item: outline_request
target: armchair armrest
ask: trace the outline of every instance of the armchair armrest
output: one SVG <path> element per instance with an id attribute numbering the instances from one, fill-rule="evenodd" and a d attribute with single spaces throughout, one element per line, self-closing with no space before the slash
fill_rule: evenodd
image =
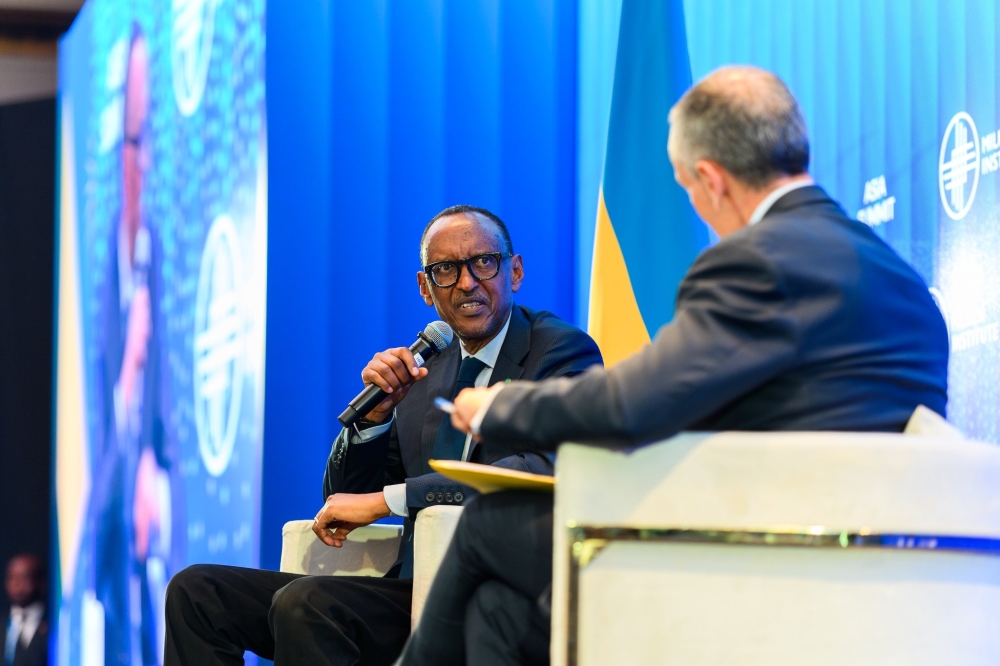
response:
<path id="1" fill-rule="evenodd" d="M 312 520 L 287 521 L 282 530 L 282 549 L 280 568 L 281 572 L 315 575 L 350 575 L 383 576 L 397 558 L 402 530 L 402 526 L 375 524 L 358 528 L 351 532 L 342 548 L 329 547 L 318 539 L 312 531 Z"/>
<path id="2" fill-rule="evenodd" d="M 462 511 L 462 506 L 435 505 L 421 510 L 416 520 L 414 536 L 414 569 L 413 596 L 411 616 L 411 627 L 415 627 L 418 621 L 431 585 L 450 543 Z"/>

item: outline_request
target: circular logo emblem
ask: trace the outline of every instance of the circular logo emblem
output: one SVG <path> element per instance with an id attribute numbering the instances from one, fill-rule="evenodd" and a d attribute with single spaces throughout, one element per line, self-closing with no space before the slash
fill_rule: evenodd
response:
<path id="1" fill-rule="evenodd" d="M 209 63 L 211 58 L 216 6 L 220 0 L 173 0 L 172 61 L 173 87 L 178 108 L 184 116 L 191 116 L 200 105 L 206 85 Z"/>
<path id="2" fill-rule="evenodd" d="M 980 166 L 980 145 L 976 126 L 967 112 L 959 112 L 951 120 L 946 129 L 940 150 L 939 163 L 939 189 L 942 203 L 946 212 L 951 219 L 958 220 L 964 218 L 969 211 L 974 199 L 978 185 Z"/>
<path id="3" fill-rule="evenodd" d="M 208 472 L 214 476 L 220 476 L 230 463 L 236 439 L 241 405 L 244 370 L 244 317 L 240 295 L 242 284 L 242 266 L 236 227 L 228 215 L 220 215 L 213 224 L 206 240 L 201 263 L 195 305 L 193 380 L 195 421 L 201 457 Z"/>

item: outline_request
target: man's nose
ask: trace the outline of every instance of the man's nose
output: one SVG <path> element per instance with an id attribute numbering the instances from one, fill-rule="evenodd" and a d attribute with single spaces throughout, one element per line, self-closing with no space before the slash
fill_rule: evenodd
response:
<path id="1" fill-rule="evenodd" d="M 470 266 L 463 266 L 456 287 L 463 292 L 472 292 L 478 287 L 478 281 L 473 277 Z"/>

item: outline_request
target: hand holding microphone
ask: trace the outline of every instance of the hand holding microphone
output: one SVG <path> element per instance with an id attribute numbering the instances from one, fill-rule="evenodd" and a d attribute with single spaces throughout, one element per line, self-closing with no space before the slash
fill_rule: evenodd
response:
<path id="1" fill-rule="evenodd" d="M 404 347 L 393 348 L 376 354 L 362 372 L 362 379 L 367 386 L 338 418 L 345 427 L 351 427 L 360 417 L 379 423 L 389 419 L 395 406 L 404 398 L 413 384 L 427 376 L 428 370 L 423 366 L 427 359 L 443 351 L 450 343 L 453 337 L 452 329 L 443 321 L 430 323 L 419 336 L 417 341 L 408 348 Z"/>
<path id="2" fill-rule="evenodd" d="M 364 369 L 361 374 L 363 382 L 367 385 L 378 386 L 386 397 L 364 417 L 368 420 L 380 423 L 388 420 L 394 408 L 405 396 L 414 383 L 426 377 L 429 371 L 425 368 L 418 366 L 411 351 L 405 347 L 397 347 L 377 353 Z"/>

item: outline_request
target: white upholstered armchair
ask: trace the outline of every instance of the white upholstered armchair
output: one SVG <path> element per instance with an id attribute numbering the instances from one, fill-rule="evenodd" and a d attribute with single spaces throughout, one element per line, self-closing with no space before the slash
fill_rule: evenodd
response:
<path id="1" fill-rule="evenodd" d="M 300 520 L 287 522 L 282 529 L 282 548 L 280 568 L 283 572 L 318 575 L 358 575 L 381 576 L 392 566 L 398 554 L 403 526 L 376 524 L 358 528 L 351 532 L 342 548 L 329 547 L 318 539 L 312 531 L 312 520 Z M 439 505 L 423 509 L 416 520 L 414 534 L 414 575 L 412 623 L 415 627 L 431 583 L 444 555 L 461 513 L 462 507 Z"/>
<path id="2" fill-rule="evenodd" d="M 953 437 L 945 426 L 932 435 L 805 433 L 759 433 L 685 434 L 629 454 L 573 445 L 562 446 L 557 462 L 552 652 L 554 665 L 735 664 L 996 664 L 1000 643 L 1000 447 Z"/>

